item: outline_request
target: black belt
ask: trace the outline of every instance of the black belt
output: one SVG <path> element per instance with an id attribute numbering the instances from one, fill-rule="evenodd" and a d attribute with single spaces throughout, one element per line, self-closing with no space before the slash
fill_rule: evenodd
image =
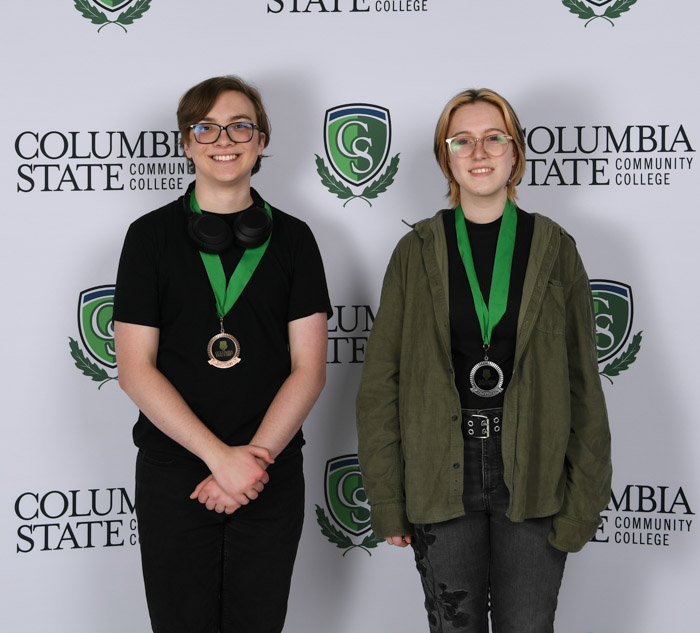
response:
<path id="1" fill-rule="evenodd" d="M 501 433 L 503 412 L 503 408 L 494 408 L 490 409 L 462 409 L 462 424 L 463 434 L 466 439 L 477 439 L 482 440 Z"/>

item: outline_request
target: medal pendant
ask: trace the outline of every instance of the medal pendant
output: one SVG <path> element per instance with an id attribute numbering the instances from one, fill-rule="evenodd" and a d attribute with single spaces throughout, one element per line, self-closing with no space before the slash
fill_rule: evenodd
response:
<path id="1" fill-rule="evenodd" d="M 210 339 L 207 348 L 209 359 L 208 363 L 214 367 L 222 369 L 229 368 L 237 364 L 241 361 L 240 355 L 240 347 L 239 343 L 235 337 L 222 331 Z"/>
<path id="2" fill-rule="evenodd" d="M 504 381 L 503 373 L 500 367 L 492 361 L 486 359 L 478 363 L 471 370 L 469 378 L 471 387 L 470 391 L 478 396 L 486 398 L 493 397 L 503 392 L 502 386 Z"/>

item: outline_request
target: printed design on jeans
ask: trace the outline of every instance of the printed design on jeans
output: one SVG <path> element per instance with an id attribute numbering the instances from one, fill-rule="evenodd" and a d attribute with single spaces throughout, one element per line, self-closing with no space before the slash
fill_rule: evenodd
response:
<path id="1" fill-rule="evenodd" d="M 428 578 L 428 567 L 425 560 L 431 546 L 435 544 L 437 538 L 435 534 L 431 532 L 432 524 L 415 525 L 414 539 L 412 543 L 414 551 L 417 568 L 420 574 L 425 593 L 425 605 L 431 630 L 439 624 L 438 612 L 442 612 L 442 619 L 451 623 L 456 627 L 466 627 L 470 619 L 469 615 L 460 610 L 468 595 L 468 591 L 464 590 L 450 591 L 444 583 L 438 583 L 439 592 L 436 596 L 434 580 Z"/>

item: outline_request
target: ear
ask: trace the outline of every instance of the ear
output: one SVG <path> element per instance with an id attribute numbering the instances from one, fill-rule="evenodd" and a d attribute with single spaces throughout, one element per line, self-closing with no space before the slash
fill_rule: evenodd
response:
<path id="1" fill-rule="evenodd" d="M 184 151 L 186 156 L 191 159 L 191 154 L 189 144 L 184 143 L 183 145 L 183 149 Z"/>

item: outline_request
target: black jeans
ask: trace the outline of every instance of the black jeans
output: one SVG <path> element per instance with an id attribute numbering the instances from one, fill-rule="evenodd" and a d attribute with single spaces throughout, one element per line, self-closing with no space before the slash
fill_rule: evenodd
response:
<path id="1" fill-rule="evenodd" d="M 489 600 L 493 632 L 498 633 L 551 633 L 566 556 L 564 552 L 555 549 L 546 541 L 553 521 L 551 517 L 527 520 L 521 523 L 511 522 L 505 515 L 509 500 L 509 494 L 503 479 L 503 465 L 501 453 L 501 435 L 497 434 L 483 440 L 465 436 L 465 457 L 464 516 L 441 523 L 416 525 L 412 544 L 425 595 L 425 601 L 431 633 L 488 633 Z"/>
<path id="2" fill-rule="evenodd" d="M 301 449 L 287 456 L 279 457 L 268 470 L 270 480 L 258 498 L 229 515 L 216 513 L 188 497 L 197 484 L 210 473 L 203 463 L 152 451 L 139 451 L 136 469 L 136 503 L 143 572 L 153 633 L 280 633 L 284 623 L 293 565 L 302 528 L 304 511 L 304 486 Z"/>

